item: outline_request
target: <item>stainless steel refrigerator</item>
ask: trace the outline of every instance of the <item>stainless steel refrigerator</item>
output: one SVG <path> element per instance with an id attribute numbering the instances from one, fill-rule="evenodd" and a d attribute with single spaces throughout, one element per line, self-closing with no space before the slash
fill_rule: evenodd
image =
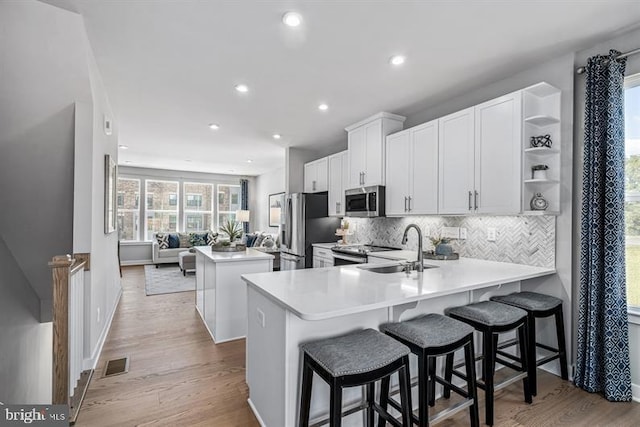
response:
<path id="1" fill-rule="evenodd" d="M 328 194 L 324 193 L 294 193 L 287 195 L 284 209 L 285 221 L 282 229 L 280 255 L 281 270 L 290 270 L 308 268 L 312 267 L 313 261 L 312 243 L 324 243 L 336 241 L 335 231 L 340 225 L 340 218 L 328 217 Z"/>

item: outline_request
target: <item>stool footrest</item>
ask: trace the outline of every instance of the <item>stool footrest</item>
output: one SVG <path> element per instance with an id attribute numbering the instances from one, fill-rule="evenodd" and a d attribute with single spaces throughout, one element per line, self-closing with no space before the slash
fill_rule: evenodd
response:
<path id="1" fill-rule="evenodd" d="M 553 355 L 549 355 L 537 360 L 536 363 L 537 366 L 540 366 L 549 362 L 553 360 L 561 358 L 559 354 L 551 354 Z"/>
<path id="2" fill-rule="evenodd" d="M 342 416 L 344 417 L 360 411 L 368 407 L 367 403 L 363 400 L 364 401 L 357 402 L 344 406 L 342 410 Z M 318 427 L 329 424 L 330 419 L 329 416 L 324 416 L 310 421 L 309 427 Z"/>
<path id="3" fill-rule="evenodd" d="M 470 398 L 466 398 L 466 399 L 436 413 L 429 417 L 429 425 L 434 424 L 442 419 L 449 417 L 463 410 L 468 408 L 474 404 L 474 400 Z M 401 406 L 395 399 L 389 398 L 388 403 L 392 407 L 397 410 L 400 411 Z M 419 420 L 416 415 L 412 413 L 413 423 L 418 424 Z"/>
<path id="4" fill-rule="evenodd" d="M 541 348 L 552 352 L 559 353 L 559 349 L 543 344 L 539 343 L 536 343 L 536 346 Z"/>

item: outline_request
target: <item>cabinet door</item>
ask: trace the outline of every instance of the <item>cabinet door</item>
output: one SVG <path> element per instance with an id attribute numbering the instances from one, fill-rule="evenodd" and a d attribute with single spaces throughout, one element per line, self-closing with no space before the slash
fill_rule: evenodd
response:
<path id="1" fill-rule="evenodd" d="M 338 153 L 328 157 L 328 182 L 328 216 L 336 216 L 341 215 L 343 205 L 342 200 L 344 196 L 342 171 L 343 172 L 343 153 Z"/>
<path id="2" fill-rule="evenodd" d="M 348 133 L 349 166 L 349 188 L 354 188 L 362 186 L 362 174 L 366 168 L 366 136 L 365 127 L 360 127 Z"/>
<path id="3" fill-rule="evenodd" d="M 364 186 L 381 185 L 385 185 L 384 178 L 384 139 L 382 133 L 382 120 L 377 120 L 369 124 L 365 125 L 366 155 L 366 167 L 364 170 Z"/>
<path id="4" fill-rule="evenodd" d="M 409 189 L 408 193 L 411 198 L 409 202 L 409 213 L 418 215 L 435 214 L 438 212 L 438 121 L 436 120 L 411 129 L 411 147 L 409 161 Z M 387 178 L 387 187 L 389 182 Z"/>
<path id="5" fill-rule="evenodd" d="M 316 168 L 316 175 L 315 192 L 321 192 L 328 191 L 328 160 L 325 156 L 325 158 L 320 159 L 315 162 Z"/>
<path id="6" fill-rule="evenodd" d="M 404 131 L 386 137 L 386 214 L 399 216 L 408 214 L 409 180 L 410 173 L 409 168 L 411 135 L 411 131 Z"/>
<path id="7" fill-rule="evenodd" d="M 438 143 L 439 151 L 439 193 L 438 205 L 440 214 L 459 214 L 473 212 L 474 170 L 474 108 L 472 107 L 439 119 L 439 139 Z"/>
<path id="8" fill-rule="evenodd" d="M 475 107 L 475 186 L 478 193 L 477 205 L 477 213 L 494 213 L 498 214 L 511 213 L 515 214 L 520 212 L 521 190 L 520 186 L 521 168 L 521 92 L 516 92 L 479 105 Z"/>
<path id="9" fill-rule="evenodd" d="M 304 192 L 309 193 L 314 192 L 314 181 L 316 181 L 316 176 L 317 170 L 316 166 L 314 162 L 304 164 Z"/>
<path id="10" fill-rule="evenodd" d="M 342 187 L 340 191 L 339 209 L 338 215 L 345 215 L 345 190 L 350 189 L 349 182 L 349 155 L 348 151 L 344 151 L 341 156 L 342 158 Z"/>

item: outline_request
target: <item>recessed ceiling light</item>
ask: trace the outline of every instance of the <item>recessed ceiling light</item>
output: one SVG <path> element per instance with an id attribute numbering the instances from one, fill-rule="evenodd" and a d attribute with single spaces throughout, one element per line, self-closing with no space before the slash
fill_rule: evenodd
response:
<path id="1" fill-rule="evenodd" d="M 299 14 L 295 12 L 288 12 L 283 15 L 283 16 L 282 20 L 285 25 L 292 27 L 298 27 L 302 22 L 302 16 Z"/>
<path id="2" fill-rule="evenodd" d="M 247 158 L 247 163 L 252 163 L 253 161 L 254 160 L 248 159 Z"/>
<path id="3" fill-rule="evenodd" d="M 239 84 L 235 86 L 236 91 L 243 93 L 245 93 L 249 91 L 249 87 L 243 84 Z"/>
<path id="4" fill-rule="evenodd" d="M 391 57 L 389 62 L 393 65 L 396 66 L 402 65 L 405 61 L 406 60 L 405 56 L 400 55 L 396 55 L 392 57 Z"/>
<path id="5" fill-rule="evenodd" d="M 281 135 L 279 134 L 273 134 L 273 138 L 276 139 L 281 139 Z"/>
<path id="6" fill-rule="evenodd" d="M 321 103 L 318 107 L 319 110 L 324 111 L 328 110 L 328 108 L 329 108 L 327 104 Z"/>
<path id="7" fill-rule="evenodd" d="M 185 162 L 192 162 L 192 160 L 190 159 L 185 159 Z"/>
<path id="8" fill-rule="evenodd" d="M 230 172 L 232 173 L 235 172 L 233 169 L 231 169 L 227 171 Z"/>
<path id="9" fill-rule="evenodd" d="M 127 160 L 126 159 L 125 163 L 129 164 L 133 162 L 129 160 Z"/>
<path id="10" fill-rule="evenodd" d="M 208 125 L 210 129 L 214 130 L 218 130 L 220 128 L 218 124 L 212 123 Z"/>
<path id="11" fill-rule="evenodd" d="M 129 148 L 127 145 L 119 145 L 119 148 L 125 150 Z"/>

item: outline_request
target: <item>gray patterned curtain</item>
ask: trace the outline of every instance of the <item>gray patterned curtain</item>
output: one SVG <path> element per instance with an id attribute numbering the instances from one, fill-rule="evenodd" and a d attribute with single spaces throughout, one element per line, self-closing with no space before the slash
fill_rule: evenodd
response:
<path id="1" fill-rule="evenodd" d="M 581 247 L 577 361 L 574 381 L 576 385 L 590 392 L 601 392 L 609 401 L 630 401 L 632 397 L 629 352 L 625 272 L 624 181 L 624 81 L 625 61 L 614 59 L 618 52 L 612 50 L 608 56 L 599 55 L 589 58 L 586 68 L 586 99 L 583 184 L 582 191 Z"/>
<path id="2" fill-rule="evenodd" d="M 249 210 L 248 201 L 248 180 L 246 179 L 240 179 L 241 193 L 241 210 Z M 243 229 L 245 233 L 249 233 L 249 223 L 245 222 L 244 224 L 243 222 Z"/>

